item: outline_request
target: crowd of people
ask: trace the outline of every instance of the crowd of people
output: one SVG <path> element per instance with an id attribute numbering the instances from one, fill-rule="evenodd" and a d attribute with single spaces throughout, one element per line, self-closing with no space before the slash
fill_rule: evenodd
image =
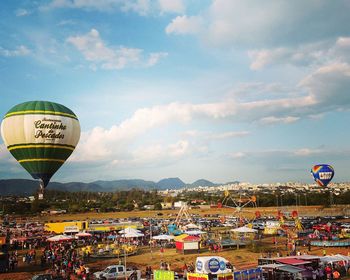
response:
<path id="1" fill-rule="evenodd" d="M 79 255 L 77 251 L 76 246 L 74 242 L 70 243 L 50 243 L 43 249 L 40 264 L 44 268 L 48 268 L 51 273 L 56 276 L 60 276 L 64 279 L 71 279 L 71 275 L 76 275 L 82 279 L 88 279 L 90 273 L 89 269 L 85 264 L 83 260 Z"/>

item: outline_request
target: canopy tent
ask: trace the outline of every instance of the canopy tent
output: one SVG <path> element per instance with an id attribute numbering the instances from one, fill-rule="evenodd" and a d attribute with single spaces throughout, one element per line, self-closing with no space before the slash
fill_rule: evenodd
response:
<path id="1" fill-rule="evenodd" d="M 189 236 L 188 234 L 182 234 L 180 235 L 179 235 L 175 237 L 174 238 L 175 241 L 180 241 L 185 238 Z"/>
<path id="2" fill-rule="evenodd" d="M 293 274 L 299 273 L 306 270 L 306 269 L 301 268 L 289 265 L 279 264 L 268 264 L 264 265 L 260 265 L 259 267 L 266 271 L 270 271 L 272 270 L 277 272 L 278 271 L 285 272 Z"/>
<path id="3" fill-rule="evenodd" d="M 175 238 L 175 244 L 177 252 L 180 252 L 184 254 L 187 253 L 198 253 L 199 248 L 200 250 L 200 245 L 199 245 L 201 238 L 197 236 L 184 234 L 181 234 Z"/>
<path id="4" fill-rule="evenodd" d="M 47 238 L 47 241 L 52 242 L 56 242 L 69 241 L 75 238 L 71 237 L 73 236 L 63 235 L 57 235 L 49 238 Z"/>
<path id="5" fill-rule="evenodd" d="M 161 234 L 163 235 L 153 236 L 152 239 L 157 240 L 169 240 L 167 241 L 172 240 L 174 239 L 174 236 L 170 235 L 169 235 Z"/>
<path id="6" fill-rule="evenodd" d="M 122 237 L 127 238 L 132 238 L 143 237 L 144 235 L 144 234 L 137 232 L 133 232 L 135 233 L 126 233 L 121 235 Z"/>
<path id="7" fill-rule="evenodd" d="M 187 230 L 183 233 L 190 235 L 198 235 L 206 233 L 205 231 L 197 230 Z"/>
<path id="8" fill-rule="evenodd" d="M 92 235 L 92 234 L 85 232 L 80 232 L 74 235 L 77 237 L 91 237 Z"/>
<path id="9" fill-rule="evenodd" d="M 244 227 L 234 228 L 236 229 L 231 229 L 232 232 L 241 233 L 255 233 L 259 231 L 254 229 L 253 229 L 246 226 L 242 226 Z"/>
<path id="10" fill-rule="evenodd" d="M 275 261 L 282 264 L 293 265 L 302 265 L 309 264 L 312 262 L 308 261 L 302 260 L 295 258 L 279 258 Z"/>
<path id="11" fill-rule="evenodd" d="M 339 254 L 336 254 L 335 256 L 345 261 L 350 262 L 350 256 L 343 255 Z"/>
<path id="12" fill-rule="evenodd" d="M 130 227 L 128 227 L 124 229 L 119 231 L 118 233 L 123 234 L 127 234 L 142 233 L 138 230 Z"/>
<path id="13" fill-rule="evenodd" d="M 184 226 L 182 227 L 187 230 L 190 229 L 199 229 L 200 227 L 192 223 L 188 224 Z"/>
<path id="14" fill-rule="evenodd" d="M 306 269 L 301 268 L 293 266 L 287 265 L 285 266 L 283 266 L 276 269 L 282 271 L 293 274 L 299 273 L 306 270 Z"/>
<path id="15" fill-rule="evenodd" d="M 350 259 L 350 258 L 346 256 L 338 254 L 336 255 L 320 257 L 320 261 L 324 263 L 331 263 L 343 261 L 348 261 L 349 263 Z"/>

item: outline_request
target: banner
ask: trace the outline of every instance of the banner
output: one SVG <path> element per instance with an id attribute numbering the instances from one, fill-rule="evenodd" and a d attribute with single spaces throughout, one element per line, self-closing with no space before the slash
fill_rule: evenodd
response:
<path id="1" fill-rule="evenodd" d="M 255 280 L 262 279 L 262 269 L 260 268 L 254 268 L 256 269 L 251 269 L 247 270 L 239 271 L 234 272 L 233 277 L 234 275 L 234 280 Z"/>
<path id="2" fill-rule="evenodd" d="M 209 280 L 208 277 L 208 275 L 207 274 L 193 273 L 188 273 L 187 276 L 187 280 Z"/>
<path id="3" fill-rule="evenodd" d="M 154 280 L 174 280 L 174 271 L 162 270 L 154 270 L 153 276 L 154 274 Z"/>
<path id="4" fill-rule="evenodd" d="M 223 273 L 221 274 L 217 274 L 218 280 L 233 280 L 233 273 Z"/>

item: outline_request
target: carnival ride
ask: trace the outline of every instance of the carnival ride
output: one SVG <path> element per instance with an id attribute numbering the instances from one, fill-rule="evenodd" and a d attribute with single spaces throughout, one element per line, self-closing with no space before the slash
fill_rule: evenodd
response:
<path id="1" fill-rule="evenodd" d="M 174 223 L 168 225 L 167 228 L 168 233 L 173 235 L 176 236 L 177 236 L 183 233 L 182 232 L 180 229 L 181 225 L 184 220 L 189 223 L 193 223 L 193 220 L 189 212 L 189 208 L 187 204 L 183 204 L 180 209 L 178 213 Z"/>
<path id="2" fill-rule="evenodd" d="M 280 228 L 286 235 L 289 241 L 290 240 L 295 240 L 299 238 L 298 233 L 302 231 L 303 227 L 299 217 L 298 211 L 295 210 L 291 212 L 292 223 L 287 223 L 286 218 L 286 217 L 280 209 L 277 214 L 277 219 L 279 220 L 280 224 Z"/>
<path id="3" fill-rule="evenodd" d="M 224 191 L 224 199 L 219 203 L 219 207 L 231 208 L 234 209 L 233 214 L 237 219 L 237 225 L 240 226 L 250 223 L 256 219 L 256 213 L 257 205 L 256 200 L 257 202 L 256 196 L 250 196 L 244 193 L 241 187 L 236 194 L 232 194 L 227 190 Z"/>
<path id="4" fill-rule="evenodd" d="M 118 258 L 126 256 L 134 255 L 138 253 L 138 249 L 137 246 L 125 244 L 123 244 L 119 246 L 115 244 L 97 244 L 99 245 L 91 246 L 86 246 L 81 248 L 81 254 L 82 256 L 86 256 L 88 255 L 92 258 Z"/>

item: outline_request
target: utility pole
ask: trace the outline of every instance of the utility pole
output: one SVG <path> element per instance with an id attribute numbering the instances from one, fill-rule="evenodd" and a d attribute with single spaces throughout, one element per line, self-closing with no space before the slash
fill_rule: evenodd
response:
<path id="1" fill-rule="evenodd" d="M 150 243 L 150 249 L 151 259 L 153 259 L 152 244 L 152 225 L 151 214 L 149 219 L 150 235 L 150 240 L 149 245 Z"/>

